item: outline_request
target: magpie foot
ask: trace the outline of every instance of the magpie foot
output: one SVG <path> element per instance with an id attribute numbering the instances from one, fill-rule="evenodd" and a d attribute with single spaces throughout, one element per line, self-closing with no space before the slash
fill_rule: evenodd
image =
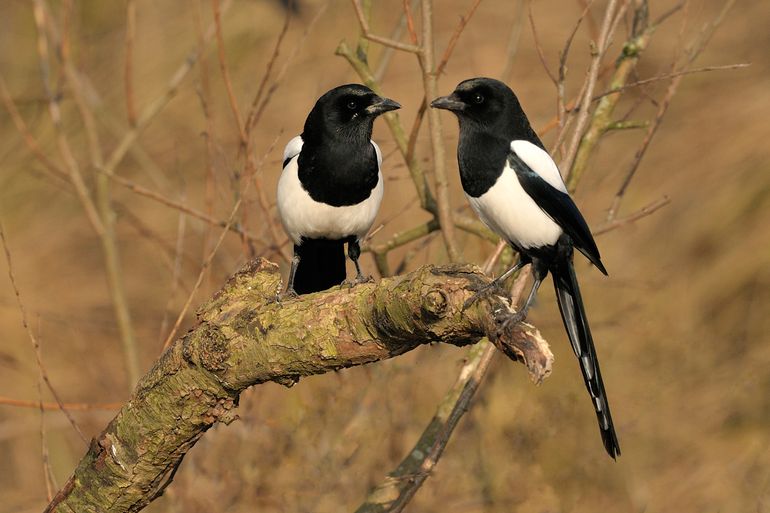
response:
<path id="1" fill-rule="evenodd" d="M 472 297 L 465 301 L 462 309 L 463 311 L 467 309 L 471 306 L 477 301 L 483 297 L 489 295 L 492 291 L 492 290 L 498 286 L 497 280 L 495 280 L 477 289 Z"/>
<path id="2" fill-rule="evenodd" d="M 372 276 L 366 276 L 362 274 L 358 274 L 355 278 L 351 279 L 346 279 L 340 284 L 344 287 L 352 288 L 358 284 L 375 282 Z"/>
<path id="3" fill-rule="evenodd" d="M 295 290 L 292 288 L 277 294 L 270 303 L 280 303 L 284 300 L 288 300 L 295 299 L 299 296 Z"/>
<path id="4" fill-rule="evenodd" d="M 527 316 L 527 310 L 521 310 L 507 316 L 503 321 L 500 328 L 501 331 L 504 332 L 508 330 L 508 328 L 525 320 Z"/>

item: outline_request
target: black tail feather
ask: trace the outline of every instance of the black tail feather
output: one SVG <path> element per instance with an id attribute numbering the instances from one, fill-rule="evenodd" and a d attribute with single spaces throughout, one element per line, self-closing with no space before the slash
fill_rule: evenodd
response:
<path id="1" fill-rule="evenodd" d="M 303 239 L 301 244 L 294 246 L 295 255 L 299 256 L 299 261 L 294 280 L 294 290 L 299 294 L 305 294 L 325 290 L 338 285 L 346 279 L 346 267 L 344 247 L 345 240 L 313 239 Z"/>
<path id="2" fill-rule="evenodd" d="M 594 345 L 575 273 L 571 257 L 558 263 L 551 269 L 558 302 L 564 324 L 574 351 L 578 359 L 586 387 L 592 399 L 597 417 L 604 446 L 607 452 L 613 459 L 620 455 L 620 447 L 614 427 Z"/>

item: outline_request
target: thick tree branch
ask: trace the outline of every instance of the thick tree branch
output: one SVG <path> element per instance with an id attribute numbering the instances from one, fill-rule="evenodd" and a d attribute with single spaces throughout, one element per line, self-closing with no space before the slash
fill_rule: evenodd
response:
<path id="1" fill-rule="evenodd" d="M 161 494 L 172 479 L 185 454 L 214 423 L 233 421 L 240 392 L 250 386 L 272 380 L 290 387 L 302 377 L 395 357 L 426 343 L 442 342 L 460 346 L 471 344 L 486 336 L 509 357 L 524 361 L 535 382 L 549 374 L 553 357 L 536 329 L 523 323 L 501 331 L 502 320 L 511 310 L 505 295 L 487 294 L 464 312 L 461 306 L 478 288 L 489 281 L 476 266 L 461 265 L 439 267 L 427 266 L 406 275 L 352 288 L 339 288 L 278 303 L 274 298 L 281 285 L 277 266 L 260 258 L 237 273 L 198 313 L 199 324 L 174 343 L 139 383 L 133 395 L 106 428 L 93 442 L 72 476 L 45 511 L 52 512 L 137 512 Z"/>

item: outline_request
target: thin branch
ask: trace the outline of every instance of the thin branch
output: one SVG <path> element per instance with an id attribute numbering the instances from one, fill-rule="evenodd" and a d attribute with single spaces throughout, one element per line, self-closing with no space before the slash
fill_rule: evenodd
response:
<path id="1" fill-rule="evenodd" d="M 573 190 L 587 168 L 589 158 L 601 138 L 612 123 L 612 115 L 622 95 L 618 92 L 602 97 L 592 114 L 590 122 L 581 139 L 575 155 L 571 169 L 561 168 L 569 172 L 567 180 L 568 189 Z M 620 88 L 627 83 L 642 54 L 649 44 L 656 27 L 646 25 L 646 10 L 644 6 L 637 9 L 634 14 L 636 20 L 634 24 L 635 31 L 624 44 L 620 55 L 615 64 L 615 70 L 610 81 L 610 89 Z M 580 116 L 588 115 L 586 102 L 582 101 Z M 588 95 L 582 95 L 584 100 Z"/>
<path id="2" fill-rule="evenodd" d="M 416 45 L 403 43 L 381 36 L 376 35 L 371 32 L 363 10 L 358 0 L 351 0 L 357 17 L 362 30 L 362 34 L 366 39 L 391 48 L 411 53 L 419 54 L 422 53 L 422 48 Z"/>
<path id="3" fill-rule="evenodd" d="M 510 80 L 513 69 L 514 58 L 518 50 L 518 46 L 525 17 L 524 14 L 525 5 L 528 0 L 516 0 L 516 5 L 514 12 L 513 20 L 511 26 L 511 30 L 505 56 L 505 65 L 500 75 L 501 81 L 506 82 Z"/>
<path id="4" fill-rule="evenodd" d="M 410 0 L 403 0 L 403 8 L 406 25 L 410 39 L 413 45 L 417 46 L 419 44 L 417 35 L 415 29 L 414 23 L 414 19 L 412 13 L 412 9 L 410 4 Z M 396 40 L 399 39 L 394 37 L 390 39 Z"/>
<path id="5" fill-rule="evenodd" d="M 605 53 L 612 34 L 613 21 L 615 17 L 617 0 L 609 0 L 602 24 L 599 38 L 593 49 L 592 59 L 587 73 L 585 91 L 582 96 L 582 101 L 578 102 L 580 109 L 567 153 L 561 163 L 560 168 L 568 175 L 571 171 L 573 162 L 578 149 L 578 145 L 582 139 L 588 120 L 590 104 L 600 68 L 601 61 Z"/>
<path id="6" fill-rule="evenodd" d="M 399 513 L 403 510 L 419 489 L 435 467 L 461 417 L 470 407 L 472 401 L 491 364 L 498 352 L 494 344 L 484 338 L 468 351 L 465 362 L 455 382 L 441 400 L 432 419 L 413 448 L 397 468 L 372 490 L 362 505 L 357 509 L 355 513 Z M 500 242 L 495 251 L 484 266 L 484 274 L 488 275 L 508 244 Z M 524 288 L 519 287 L 519 291 L 512 298 L 511 302 L 515 305 Z M 520 274 L 516 281 L 522 283 L 528 279 L 526 275 Z M 551 372 L 548 368 L 543 377 Z"/>
<path id="7" fill-rule="evenodd" d="M 446 157 L 443 139 L 441 116 L 437 109 L 429 109 L 428 117 L 433 154 L 437 209 L 437 214 L 448 257 L 451 262 L 461 261 L 461 255 L 456 242 L 453 223 L 446 166 Z M 433 0 L 422 0 L 421 4 L 422 12 L 422 29 L 423 51 L 419 55 L 422 73 L 425 98 L 434 98 L 438 96 L 436 69 L 434 56 L 433 15 Z"/>
<path id="8" fill-rule="evenodd" d="M 608 222 L 594 230 L 592 232 L 594 236 L 599 236 L 632 223 L 638 220 L 648 216 L 667 205 L 671 202 L 669 196 L 664 196 L 637 211 L 622 218 L 616 218 Z"/>
<path id="9" fill-rule="evenodd" d="M 104 169 L 108 174 L 112 174 L 144 129 L 162 110 L 175 96 L 182 81 L 192 69 L 199 57 L 201 51 L 197 46 L 187 57 L 170 78 L 163 92 L 144 108 L 137 119 L 136 125 L 124 134 L 107 160 Z M 207 45 L 215 33 L 215 26 L 212 22 L 204 35 L 204 41 Z M 232 4 L 232 0 L 224 0 L 220 10 L 223 15 Z"/>
<path id="10" fill-rule="evenodd" d="M 593 0 L 587 1 L 584 9 L 575 24 L 572 31 L 566 41 L 563 49 L 560 54 L 558 73 L 558 78 L 556 82 L 557 94 L 557 119 L 559 127 L 563 129 L 565 125 L 565 116 L 566 112 L 565 97 L 565 87 L 567 67 L 567 60 L 572 42 L 583 20 L 589 12 Z"/>
<path id="11" fill-rule="evenodd" d="M 458 24 L 456 26 L 439 63 L 436 69 L 436 75 L 441 75 L 443 72 L 450 58 L 461 35 L 465 29 L 468 23 L 473 16 L 480 4 L 482 0 L 474 0 L 466 13 L 460 17 Z"/>
<path id="12" fill-rule="evenodd" d="M 35 138 L 30 131 L 26 123 L 20 114 L 7 87 L 5 80 L 1 72 L 0 74 L 0 97 L 17 130 L 21 136 L 25 144 L 33 155 L 44 167 L 52 176 L 71 184 L 70 177 L 67 172 L 58 167 L 44 152 Z"/>
<path id="13" fill-rule="evenodd" d="M 232 84 L 226 58 L 221 22 L 221 12 L 219 0 L 211 0 L 211 4 L 214 18 L 214 23 L 217 45 L 219 63 L 229 103 L 240 139 L 240 147 L 246 147 L 247 143 L 247 137 L 245 128 L 235 95 L 233 91 Z"/>
<path id="14" fill-rule="evenodd" d="M 380 59 L 374 72 L 374 78 L 377 83 L 381 82 L 389 66 L 395 51 L 392 47 L 385 47 L 380 56 Z M 407 26 L 407 17 L 405 12 L 400 15 L 399 20 L 394 27 L 389 37 L 391 40 L 399 40 Z M 417 6 L 418 0 L 410 0 L 411 3 L 409 8 L 410 10 Z"/>
<path id="15" fill-rule="evenodd" d="M 123 276 L 123 270 L 120 260 L 120 255 L 115 226 L 115 214 L 112 203 L 110 181 L 106 174 L 97 174 L 95 200 L 103 230 L 98 233 L 103 252 L 110 295 L 123 349 L 129 391 L 140 377 L 138 353 Z M 85 99 L 84 88 L 78 75 L 70 64 L 69 53 L 61 52 L 61 66 L 84 126 L 91 167 L 96 170 L 102 169 L 104 164 L 100 139 L 93 113 Z M 61 42 L 69 39 L 67 30 L 61 32 Z M 70 5 L 65 14 L 69 11 Z"/>
<path id="16" fill-rule="evenodd" d="M 46 410 L 78 411 L 101 410 L 116 410 L 120 408 L 123 403 L 119 402 L 111 403 L 66 403 L 48 402 L 44 402 L 29 400 L 21 400 L 0 396 L 0 405 L 15 407 L 30 408 L 42 408 Z"/>
<path id="17" fill-rule="evenodd" d="M 532 4 L 530 3 L 528 14 L 534 42 L 541 64 L 546 72 L 546 73 L 555 86 L 559 85 L 557 79 L 553 74 L 548 66 L 543 50 L 538 37 L 534 20 L 532 8 Z"/>
<path id="18" fill-rule="evenodd" d="M 284 40 L 289 28 L 292 15 L 290 9 L 287 9 L 282 27 L 279 33 L 272 53 L 269 59 L 253 100 L 252 101 L 249 113 L 247 116 L 246 127 L 246 131 L 247 135 L 252 132 L 258 119 L 256 115 L 264 94 L 274 66 L 277 61 Z"/>
<path id="19" fill-rule="evenodd" d="M 653 138 L 656 133 L 685 74 L 677 74 L 674 70 L 672 78 L 662 102 L 660 104 L 656 115 L 647 132 L 644 139 L 639 147 L 618 191 L 615 196 L 608 212 L 607 221 L 612 221 L 616 216 L 626 192 Z M 718 27 L 734 4 L 736 0 L 728 0 L 716 18 L 710 23 L 706 24 L 687 50 L 684 59 L 684 63 L 680 65 L 682 71 L 693 62 L 705 48 Z"/>
<path id="20" fill-rule="evenodd" d="M 751 63 L 736 63 L 736 64 L 708 66 L 681 70 L 666 74 L 659 75 L 649 78 L 633 82 L 613 88 L 594 97 L 593 100 L 597 101 L 605 96 L 609 95 L 651 83 L 669 79 L 684 75 L 694 74 L 715 71 L 721 71 L 745 68 L 751 66 Z"/>
<path id="21" fill-rule="evenodd" d="M 45 424 L 45 409 L 43 405 L 43 385 L 44 381 L 41 369 L 38 368 L 37 390 L 38 396 L 38 407 L 40 415 L 40 426 L 41 454 L 42 464 L 46 488 L 46 495 L 49 502 L 52 500 L 54 492 L 59 488 L 56 482 L 51 469 L 50 462 Z M 38 336 L 38 343 L 42 358 L 42 344 L 40 344 L 40 339 Z"/>
<path id="22" fill-rule="evenodd" d="M 171 199 L 161 194 L 144 187 L 118 175 L 111 175 L 110 179 L 116 182 L 137 194 L 150 199 L 173 209 L 205 222 L 212 226 L 223 227 L 228 227 L 227 221 L 217 219 L 182 203 Z M 246 231 L 241 227 L 236 225 L 229 225 L 229 230 L 237 234 L 250 240 L 263 242 L 263 239 L 252 234 Z"/>
<path id="23" fill-rule="evenodd" d="M 29 325 L 27 315 L 15 277 L 12 260 L 2 223 L 0 223 L 0 241 L 2 244 L 7 265 L 8 275 L 22 319 L 22 324 L 26 331 L 34 352 L 38 369 L 42 378 L 55 400 L 58 407 L 66 417 L 70 424 L 79 436 L 83 442 L 87 443 L 87 439 L 79 426 L 61 400 L 58 393 L 53 386 L 51 382 L 41 357 L 39 344 Z M 35 406 L 39 407 L 39 402 L 35 402 Z"/>
<path id="24" fill-rule="evenodd" d="M 227 226 L 222 231 L 219 238 L 208 256 L 202 265 L 196 281 L 183 307 L 180 311 L 172 328 L 165 340 L 161 349 L 164 351 L 169 347 L 183 321 L 202 282 L 206 272 L 214 258 L 229 229 L 230 224 L 234 218 L 241 203 L 241 198 L 235 204 L 230 215 Z"/>
<path id="25" fill-rule="evenodd" d="M 49 62 L 48 42 L 45 29 L 46 21 L 45 9 L 42 0 L 34 0 L 32 5 L 34 18 L 38 37 L 37 48 L 42 80 L 48 101 L 49 114 L 56 130 L 57 145 L 65 168 L 74 187 L 78 198 L 86 213 L 88 219 L 97 235 L 101 236 L 104 232 L 104 227 L 84 180 L 62 125 L 61 111 L 58 96 L 54 94 L 50 87 L 49 78 L 50 73 Z"/>
<path id="26" fill-rule="evenodd" d="M 124 63 L 124 84 L 126 104 L 126 110 L 129 126 L 134 127 L 136 124 L 136 110 L 134 97 L 133 78 L 133 45 L 135 37 L 136 21 L 136 4 L 135 0 L 127 0 L 126 7 L 126 29 L 124 41 L 125 52 Z"/>

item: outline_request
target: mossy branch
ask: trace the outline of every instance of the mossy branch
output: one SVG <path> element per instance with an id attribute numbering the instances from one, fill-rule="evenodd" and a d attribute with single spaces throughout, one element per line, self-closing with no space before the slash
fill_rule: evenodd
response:
<path id="1" fill-rule="evenodd" d="M 276 265 L 259 258 L 237 273 L 198 313 L 198 324 L 171 346 L 139 383 L 132 397 L 91 445 L 72 476 L 47 508 L 46 512 L 137 512 L 163 492 L 187 452 L 213 424 L 233 422 L 240 392 L 253 385 L 271 381 L 291 386 L 302 377 L 395 357 L 426 343 L 441 342 L 461 346 L 471 344 L 486 336 L 509 357 L 523 361 L 536 383 L 549 374 L 553 357 L 536 329 L 523 323 L 502 330 L 502 320 L 511 310 L 505 295 L 487 294 L 463 312 L 463 304 L 480 286 L 490 282 L 477 267 L 465 265 L 427 266 L 406 275 L 349 288 L 345 287 L 281 302 L 274 301 L 282 282 Z"/>

